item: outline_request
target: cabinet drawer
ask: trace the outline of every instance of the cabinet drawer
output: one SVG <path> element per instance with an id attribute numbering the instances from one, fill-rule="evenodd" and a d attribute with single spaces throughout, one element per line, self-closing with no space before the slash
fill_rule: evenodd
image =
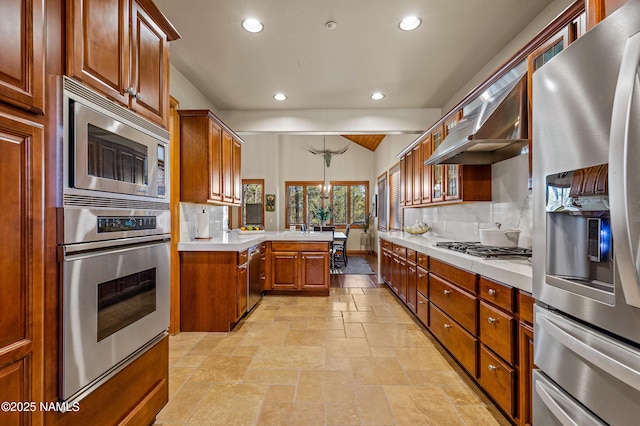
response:
<path id="1" fill-rule="evenodd" d="M 414 263 L 416 263 L 416 254 L 417 252 L 415 250 L 407 248 L 406 251 L 406 255 L 407 261 Z"/>
<path id="2" fill-rule="evenodd" d="M 238 254 L 238 265 L 242 265 L 246 263 L 248 260 L 248 252 L 246 249 Z"/>
<path id="3" fill-rule="evenodd" d="M 481 345 L 480 354 L 480 361 L 478 378 L 481 385 L 500 406 L 511 416 L 515 416 L 515 370 L 496 357 L 485 347 Z"/>
<path id="4" fill-rule="evenodd" d="M 446 263 L 433 258 L 430 258 L 429 271 L 458 285 L 468 290 L 474 294 L 477 294 L 476 275 L 467 271 L 455 267 Z"/>
<path id="5" fill-rule="evenodd" d="M 385 240 L 381 240 L 381 244 L 382 248 L 386 249 L 390 251 L 394 250 L 393 249 L 393 244 L 389 241 Z"/>
<path id="6" fill-rule="evenodd" d="M 480 277 L 479 282 L 479 294 L 481 298 L 512 313 L 514 309 L 514 302 L 515 290 L 511 287 L 492 281 L 483 277 Z"/>
<path id="7" fill-rule="evenodd" d="M 472 334 L 477 336 L 477 326 L 476 322 L 477 312 L 477 298 L 474 296 L 444 281 L 440 278 L 429 273 L 429 300 L 438 306 L 444 312 L 451 317 Z"/>
<path id="8" fill-rule="evenodd" d="M 516 322 L 512 316 L 495 308 L 483 301 L 480 301 L 480 338 L 483 344 L 491 348 L 497 354 L 509 363 L 513 365 L 515 363 L 514 342 L 516 334 Z"/>
<path id="9" fill-rule="evenodd" d="M 519 315 L 521 320 L 530 324 L 533 324 L 533 307 L 535 300 L 530 294 L 520 291 L 518 294 L 518 309 Z"/>
<path id="10" fill-rule="evenodd" d="M 421 293 L 426 299 L 428 296 L 428 272 L 424 269 L 418 266 L 417 271 L 417 291 Z"/>
<path id="11" fill-rule="evenodd" d="M 275 242 L 275 241 L 271 243 L 272 247 L 272 251 L 303 251 L 307 252 L 312 251 L 329 251 L 329 242 L 315 242 L 311 243 L 291 242 Z"/>
<path id="12" fill-rule="evenodd" d="M 407 250 L 405 247 L 394 244 L 393 245 L 393 253 L 401 257 L 406 258 L 407 254 Z"/>
<path id="13" fill-rule="evenodd" d="M 473 377 L 477 377 L 476 371 L 477 349 L 477 339 L 468 333 L 433 304 L 429 302 L 429 328 L 434 335 L 464 367 Z"/>
<path id="14" fill-rule="evenodd" d="M 428 326 L 428 302 L 427 298 L 420 293 L 417 294 L 417 299 L 416 314 L 422 323 L 426 326 Z"/>
<path id="15" fill-rule="evenodd" d="M 417 264 L 426 270 L 428 270 L 428 257 L 426 254 L 418 252 L 417 255 Z"/>

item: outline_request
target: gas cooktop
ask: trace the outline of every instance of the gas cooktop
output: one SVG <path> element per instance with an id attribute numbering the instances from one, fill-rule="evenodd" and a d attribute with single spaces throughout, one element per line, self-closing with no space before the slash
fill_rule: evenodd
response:
<path id="1" fill-rule="evenodd" d="M 531 257 L 532 253 L 531 249 L 515 247 L 500 247 L 486 246 L 482 245 L 478 242 L 438 242 L 436 246 L 471 255 L 487 258 L 518 257 Z"/>

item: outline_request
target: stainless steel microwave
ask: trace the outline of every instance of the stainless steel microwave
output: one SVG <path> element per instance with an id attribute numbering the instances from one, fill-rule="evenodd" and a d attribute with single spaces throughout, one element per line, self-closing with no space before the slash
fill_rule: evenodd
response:
<path id="1" fill-rule="evenodd" d="M 169 201 L 169 132 L 145 120 L 126 108 L 113 102 L 67 77 L 63 77 L 64 127 L 65 139 L 64 148 L 65 164 L 64 168 L 65 190 L 95 191 L 129 196 L 146 197 Z"/>

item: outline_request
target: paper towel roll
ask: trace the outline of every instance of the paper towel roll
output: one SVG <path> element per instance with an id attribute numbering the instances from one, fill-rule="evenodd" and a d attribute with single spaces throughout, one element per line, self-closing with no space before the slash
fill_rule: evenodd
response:
<path id="1" fill-rule="evenodd" d="M 209 213 L 203 211 L 198 213 L 197 217 L 197 221 L 196 238 L 205 239 L 210 237 L 209 230 Z"/>

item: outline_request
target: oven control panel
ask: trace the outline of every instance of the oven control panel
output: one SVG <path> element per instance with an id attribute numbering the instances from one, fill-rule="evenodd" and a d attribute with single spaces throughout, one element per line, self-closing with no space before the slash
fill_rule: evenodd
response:
<path id="1" fill-rule="evenodd" d="M 157 225 L 156 216 L 97 216 L 97 232 L 100 233 L 117 232 L 143 230 L 151 230 L 156 229 Z"/>

